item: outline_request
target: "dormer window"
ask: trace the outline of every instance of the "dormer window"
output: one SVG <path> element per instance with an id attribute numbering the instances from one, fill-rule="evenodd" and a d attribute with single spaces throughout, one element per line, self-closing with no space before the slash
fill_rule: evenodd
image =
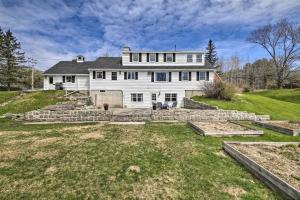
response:
<path id="1" fill-rule="evenodd" d="M 156 62 L 156 54 L 154 53 L 150 53 L 149 56 L 149 61 L 152 62 Z"/>
<path id="2" fill-rule="evenodd" d="M 191 54 L 187 54 L 187 62 L 193 62 L 193 55 Z"/>
<path id="3" fill-rule="evenodd" d="M 76 61 L 77 62 L 84 62 L 85 61 L 85 57 L 80 55 L 78 55 Z"/>
<path id="4" fill-rule="evenodd" d="M 132 57 L 133 62 L 139 62 L 139 54 L 138 53 L 134 53 L 133 52 Z"/>
<path id="5" fill-rule="evenodd" d="M 166 54 L 166 61 L 169 62 L 173 62 L 173 54 Z"/>
<path id="6" fill-rule="evenodd" d="M 196 54 L 196 62 L 201 62 L 202 64 L 202 54 Z"/>

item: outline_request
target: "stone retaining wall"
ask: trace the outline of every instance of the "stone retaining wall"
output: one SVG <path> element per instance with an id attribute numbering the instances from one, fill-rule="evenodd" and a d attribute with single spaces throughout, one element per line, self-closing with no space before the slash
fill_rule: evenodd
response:
<path id="1" fill-rule="evenodd" d="M 238 120 L 252 120 L 256 121 L 269 120 L 271 116 L 265 115 L 256 115 L 253 113 L 231 110 L 212 110 L 180 109 L 177 109 L 173 110 L 164 110 L 152 111 L 152 120 L 168 120 L 189 121 L 211 121 Z"/>
<path id="2" fill-rule="evenodd" d="M 271 118 L 265 115 L 256 115 L 252 113 L 230 110 L 207 110 L 185 109 L 163 110 L 145 110 L 145 113 L 138 112 L 129 114 L 115 114 L 111 111 L 106 111 L 98 109 L 94 109 L 92 110 L 38 110 L 25 113 L 24 119 L 27 121 L 36 122 L 69 122 L 92 121 L 124 121 L 122 122 L 131 121 L 152 121 L 150 120 L 159 121 L 167 120 L 190 121 L 204 121 L 209 120 L 213 121 L 222 120 L 253 120 L 257 121 L 268 120 Z"/>
<path id="3" fill-rule="evenodd" d="M 69 122 L 90 121 L 109 121 L 111 118 L 111 113 L 110 111 L 106 111 L 94 109 L 95 110 L 60 110 L 62 111 L 54 110 L 38 110 L 25 113 L 24 119 L 27 121 L 38 122 Z"/>
<path id="4" fill-rule="evenodd" d="M 187 98 L 185 98 L 183 99 L 184 103 L 184 108 L 190 109 L 194 109 L 209 110 L 216 110 L 219 108 L 216 106 L 214 106 L 206 104 L 201 102 L 195 101 L 191 99 Z"/>

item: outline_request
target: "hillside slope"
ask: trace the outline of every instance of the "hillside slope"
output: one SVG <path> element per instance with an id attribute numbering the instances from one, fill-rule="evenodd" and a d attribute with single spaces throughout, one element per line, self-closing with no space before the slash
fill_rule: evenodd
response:
<path id="1" fill-rule="evenodd" d="M 238 95 L 231 101 L 224 101 L 197 96 L 192 98 L 195 100 L 217 106 L 222 109 L 230 109 L 244 111 L 253 112 L 257 114 L 266 114 L 270 115 L 272 119 L 283 120 L 287 120 L 300 121 L 300 89 L 286 89 L 284 90 L 272 90 L 261 92 L 245 93 Z"/>
<path id="2" fill-rule="evenodd" d="M 7 94 L 11 92 L 1 92 L 0 95 L 0 100 L 5 99 L 9 101 L 6 105 L 2 106 L 0 106 L 0 115 L 2 115 L 6 113 L 22 113 L 44 107 L 48 105 L 56 104 L 58 102 L 63 101 L 63 96 L 64 92 L 62 91 L 37 91 L 39 92 L 35 92 L 22 94 L 15 93 L 13 94 Z M 8 100 L 7 96 L 11 96 L 13 95 L 14 98 L 10 97 L 11 101 Z"/>

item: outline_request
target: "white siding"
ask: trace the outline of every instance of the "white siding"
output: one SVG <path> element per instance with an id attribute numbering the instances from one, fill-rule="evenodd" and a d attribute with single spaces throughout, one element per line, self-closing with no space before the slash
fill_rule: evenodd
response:
<path id="1" fill-rule="evenodd" d="M 67 90 L 89 90 L 89 76 L 87 75 L 76 75 L 75 78 L 75 83 L 68 82 L 64 83 L 63 84 L 64 89 Z M 50 75 L 44 77 L 44 90 L 55 90 L 55 83 L 62 83 L 63 81 L 63 75 L 53 75 L 53 84 L 49 84 L 49 77 L 51 77 Z"/>
<path id="2" fill-rule="evenodd" d="M 192 81 L 179 81 L 179 71 L 172 72 L 172 82 L 151 82 L 151 74 L 147 72 L 138 72 L 138 80 L 124 80 L 124 72 L 117 72 L 118 76 L 118 80 L 114 81 L 111 80 L 111 72 L 106 70 L 106 79 L 93 79 L 92 72 L 90 72 L 90 90 L 123 90 L 123 98 L 124 106 L 129 107 L 149 107 L 152 105 L 151 96 L 152 93 L 156 93 L 158 102 L 165 102 L 165 93 L 177 93 L 178 105 L 182 107 L 182 100 L 185 95 L 185 90 L 201 90 L 203 86 L 207 81 L 197 81 L 196 77 L 197 73 L 196 70 L 192 72 Z M 143 102 L 131 102 L 131 93 L 143 93 Z M 215 72 L 210 72 L 209 82 L 213 82 L 213 73 Z"/>
<path id="3" fill-rule="evenodd" d="M 164 62 L 164 55 L 163 53 L 159 53 L 159 62 L 147 62 L 147 53 L 142 53 L 142 62 L 130 62 L 130 52 L 124 52 L 122 55 L 122 64 L 125 66 L 139 66 L 137 65 L 144 66 L 176 66 L 180 65 L 181 66 L 196 66 L 194 65 L 204 66 L 205 62 L 204 64 L 205 57 L 204 53 L 200 52 L 198 53 L 201 54 L 202 54 L 202 63 L 196 62 L 196 52 L 190 53 L 176 53 L 176 58 L 175 62 Z M 187 62 L 187 54 L 192 54 L 193 56 L 193 62 Z"/>

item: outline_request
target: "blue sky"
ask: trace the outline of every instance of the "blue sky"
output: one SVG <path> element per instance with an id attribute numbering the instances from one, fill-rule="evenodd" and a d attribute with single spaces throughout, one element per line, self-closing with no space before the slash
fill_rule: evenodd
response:
<path id="1" fill-rule="evenodd" d="M 259 46 L 247 42 L 246 39 L 251 31 L 266 24 L 275 22 L 283 18 L 299 24 L 300 20 L 300 0 L 294 0 L 184 0 L 85 0 L 0 0 L 0 26 L 4 29 L 11 29 L 21 43 L 26 55 L 37 59 L 39 68 L 45 70 L 60 60 L 70 60 L 78 54 L 82 54 L 89 60 L 108 54 L 112 56 L 120 56 L 122 46 L 127 45 L 134 49 L 153 50 L 173 50 L 176 43 L 177 50 L 205 50 L 209 38 L 215 42 L 219 56 L 226 61 L 233 55 L 238 55 L 243 63 L 268 56 Z"/>

